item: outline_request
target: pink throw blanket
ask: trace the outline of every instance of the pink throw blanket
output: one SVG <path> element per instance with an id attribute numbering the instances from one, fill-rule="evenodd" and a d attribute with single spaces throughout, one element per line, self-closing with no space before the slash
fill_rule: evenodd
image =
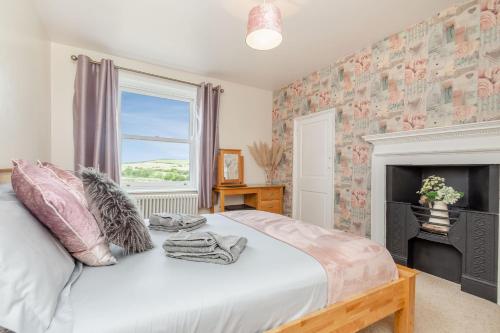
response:
<path id="1" fill-rule="evenodd" d="M 323 266 L 328 278 L 328 303 L 332 304 L 346 299 L 350 297 L 394 280 L 398 278 L 397 268 L 391 256 L 385 247 L 369 239 L 344 232 L 335 230 L 327 230 L 317 226 L 301 222 L 282 215 L 252 210 L 247 211 L 234 211 L 221 213 L 221 215 L 253 228 L 299 249 L 313 257 Z"/>

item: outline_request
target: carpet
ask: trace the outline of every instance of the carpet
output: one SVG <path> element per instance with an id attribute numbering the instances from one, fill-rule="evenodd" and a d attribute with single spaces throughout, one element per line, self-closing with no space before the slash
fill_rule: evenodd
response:
<path id="1" fill-rule="evenodd" d="M 415 333 L 500 333 L 500 306 L 494 303 L 460 291 L 460 285 L 422 272 L 417 275 L 416 292 Z M 380 321 L 361 331 L 364 333 L 386 333 L 393 332 L 393 317 L 391 316 Z"/>

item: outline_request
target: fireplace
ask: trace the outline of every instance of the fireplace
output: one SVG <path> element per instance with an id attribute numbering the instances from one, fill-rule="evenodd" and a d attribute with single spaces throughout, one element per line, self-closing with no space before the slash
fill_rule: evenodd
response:
<path id="1" fill-rule="evenodd" d="M 471 172 L 479 172 L 492 165 L 500 165 L 500 121 L 491 121 L 487 122 L 458 125 L 401 132 L 380 134 L 365 136 L 365 140 L 373 145 L 373 151 L 371 157 L 371 186 L 370 191 L 371 215 L 370 234 L 372 239 L 389 247 L 386 243 L 387 232 L 393 232 L 387 229 L 386 214 L 391 205 L 386 202 L 388 167 L 392 166 L 409 167 L 413 166 L 417 168 L 439 166 L 478 167 Z M 488 298 L 500 304 L 497 287 L 500 283 L 498 269 L 500 258 L 498 247 L 499 240 L 498 229 L 498 203 L 494 204 L 495 199 L 490 200 L 491 207 L 481 210 L 476 209 L 480 203 L 474 202 L 481 196 L 473 195 L 468 191 L 468 203 L 457 203 L 457 207 L 450 207 L 459 210 L 468 210 L 488 214 L 494 218 L 496 225 L 496 235 L 489 234 L 495 241 L 496 250 L 488 251 L 495 254 L 493 260 L 496 264 L 496 271 L 488 273 L 491 280 L 497 280 L 488 285 L 496 289 L 497 296 Z M 455 268 L 455 281 L 463 269 L 463 259 L 461 253 L 455 248 L 446 247 L 449 251 L 444 250 L 439 252 L 442 257 L 442 271 L 434 274 L 442 276 L 448 273 L 448 262 Z M 434 246 L 443 249 L 442 243 L 412 236 L 408 249 L 413 252 L 408 255 L 414 262 L 417 258 L 418 265 L 425 265 L 422 257 L 431 252 L 421 251 L 422 243 L 429 242 Z M 476 257 L 485 251 L 483 243 L 477 242 L 475 252 Z M 403 217 L 415 215 L 409 206 L 406 210 L 400 210 L 399 214 Z M 414 206 L 419 197 L 414 197 L 412 192 L 412 197 L 402 201 Z M 415 228 L 413 232 L 420 232 L 420 228 L 418 224 L 402 224 L 407 228 Z M 484 263 L 480 260 L 475 269 L 483 271 Z M 461 283 L 475 282 L 476 279 L 464 280 L 461 275 Z M 484 234 L 483 228 L 477 228 L 475 233 Z M 406 180 L 420 182 L 421 178 L 414 179 L 407 177 Z M 405 236 L 409 230 L 404 230 L 400 235 Z M 432 234 L 428 237 L 434 237 L 439 239 L 439 235 Z M 421 267 L 422 270 L 430 270 L 430 267 Z M 460 267 L 455 263 L 459 261 Z M 450 280 L 454 278 L 447 276 Z"/>
<path id="2" fill-rule="evenodd" d="M 499 186 L 499 165 L 387 165 L 386 170 L 386 245 L 396 262 L 449 280 L 461 284 L 462 290 L 483 298 L 497 302 L 497 257 Z M 445 178 L 447 185 L 463 192 L 464 196 L 457 202 L 448 208 L 450 227 L 443 228 L 439 223 L 439 218 L 432 219 L 437 212 L 418 203 L 419 196 L 415 193 L 421 188 L 422 180 L 432 175 Z"/>

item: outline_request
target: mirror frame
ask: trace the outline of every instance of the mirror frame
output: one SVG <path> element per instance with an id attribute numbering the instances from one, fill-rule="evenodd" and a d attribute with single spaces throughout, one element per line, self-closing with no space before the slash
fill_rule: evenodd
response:
<path id="1" fill-rule="evenodd" d="M 244 162 L 242 154 L 240 149 L 219 149 L 218 153 L 217 176 L 217 186 L 238 186 L 243 185 L 244 179 Z M 224 156 L 227 154 L 233 154 L 238 155 L 238 170 L 239 174 L 238 178 L 234 179 L 224 179 Z"/>

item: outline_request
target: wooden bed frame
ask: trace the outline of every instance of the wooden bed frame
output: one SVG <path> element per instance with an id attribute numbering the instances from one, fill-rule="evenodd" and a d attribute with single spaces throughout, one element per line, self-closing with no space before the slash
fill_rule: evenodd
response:
<path id="1" fill-rule="evenodd" d="M 345 301 L 337 303 L 271 330 L 266 333 L 345 333 L 356 332 L 394 313 L 394 333 L 412 333 L 414 326 L 415 280 L 417 272 L 412 269 L 398 265 L 399 279 L 368 291 Z M 0 169 L 0 184 L 10 181 L 11 169 Z"/>
<path id="2" fill-rule="evenodd" d="M 9 182 L 10 181 L 10 177 L 12 170 L 13 169 L 8 168 L 4 169 L 0 168 L 0 184 Z"/>
<path id="3" fill-rule="evenodd" d="M 413 269 L 398 265 L 399 279 L 381 286 L 342 302 L 334 304 L 274 329 L 267 331 L 267 333 L 345 333 L 356 332 L 394 313 L 394 333 L 412 333 L 414 326 L 415 298 L 415 281 L 417 272 Z"/>

